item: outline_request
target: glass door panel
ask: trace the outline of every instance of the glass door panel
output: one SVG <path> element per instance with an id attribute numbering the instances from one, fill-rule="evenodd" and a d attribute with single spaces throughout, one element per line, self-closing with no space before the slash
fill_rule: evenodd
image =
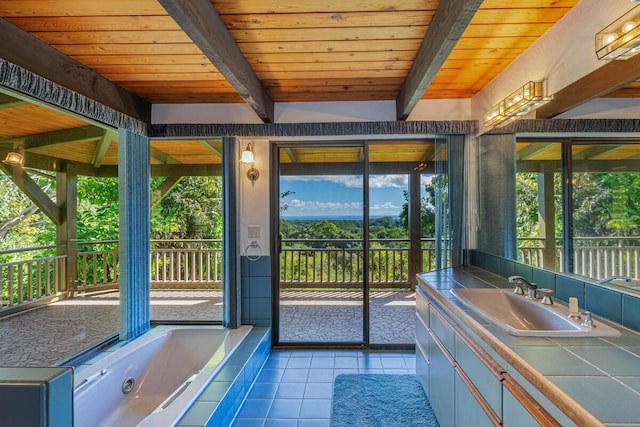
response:
<path id="1" fill-rule="evenodd" d="M 359 344 L 363 342 L 364 320 L 363 307 L 365 261 L 363 235 L 363 145 L 357 144 L 336 146 L 301 144 L 278 147 L 279 171 L 278 192 L 280 199 L 279 212 L 280 264 L 278 294 L 278 340 L 279 344 L 304 343 L 316 343 Z"/>
<path id="2" fill-rule="evenodd" d="M 422 140 L 411 141 L 369 142 L 368 208 L 369 240 L 369 295 L 370 341 L 371 345 L 410 345 L 414 343 L 415 315 L 415 275 L 423 270 L 423 252 L 421 248 L 423 211 L 430 209 L 421 202 L 425 202 L 423 176 L 433 168 L 434 145 Z M 433 215 L 429 221 L 433 230 Z"/>

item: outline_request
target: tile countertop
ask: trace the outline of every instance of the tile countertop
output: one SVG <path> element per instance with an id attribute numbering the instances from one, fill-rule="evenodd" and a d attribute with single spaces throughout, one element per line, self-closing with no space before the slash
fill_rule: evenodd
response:
<path id="1" fill-rule="evenodd" d="M 508 363 L 504 367 L 513 378 L 523 377 L 539 390 L 541 394 L 566 412 L 575 412 L 578 418 L 591 419 L 595 418 L 607 426 L 640 426 L 640 334 L 615 323 L 594 316 L 594 323 L 603 322 L 621 331 L 620 337 L 582 338 L 549 338 L 512 336 L 492 324 L 484 318 L 468 309 L 450 293 L 450 289 L 461 288 L 512 287 L 505 278 L 473 266 L 467 266 L 418 274 L 419 284 L 428 295 L 454 315 L 455 319 L 481 338 L 492 354 L 494 352 Z M 565 304 L 554 299 L 554 303 L 561 305 Z"/>

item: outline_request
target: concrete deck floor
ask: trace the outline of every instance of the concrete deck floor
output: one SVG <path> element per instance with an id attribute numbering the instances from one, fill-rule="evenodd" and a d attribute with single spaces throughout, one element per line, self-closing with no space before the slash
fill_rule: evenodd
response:
<path id="1" fill-rule="evenodd" d="M 58 364 L 118 333 L 119 295 L 117 291 L 70 299 L 57 302 L 0 319 L 0 366 L 49 366 Z M 362 293 L 349 291 L 286 291 L 281 294 L 281 341 L 321 342 L 326 341 L 360 341 L 362 337 Z M 415 294 L 411 292 L 371 292 L 371 343 L 412 343 L 414 339 L 414 326 Z M 152 290 L 151 295 L 151 319 L 166 321 L 186 320 L 207 321 L 222 319 L 222 292 L 214 290 Z"/>

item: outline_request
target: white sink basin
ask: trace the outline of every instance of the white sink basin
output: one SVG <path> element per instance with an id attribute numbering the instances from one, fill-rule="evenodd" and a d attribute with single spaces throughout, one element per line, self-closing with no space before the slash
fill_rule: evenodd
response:
<path id="1" fill-rule="evenodd" d="M 473 289 L 454 289 L 450 292 L 455 296 L 465 305 L 490 321 L 511 335 L 537 337 L 586 337 L 619 336 L 620 332 L 601 322 L 594 321 L 595 328 L 581 325 L 583 320 L 568 318 L 568 307 L 556 305 L 544 305 L 538 300 L 534 301 L 513 293 L 509 290 L 490 288 L 475 288 Z"/>

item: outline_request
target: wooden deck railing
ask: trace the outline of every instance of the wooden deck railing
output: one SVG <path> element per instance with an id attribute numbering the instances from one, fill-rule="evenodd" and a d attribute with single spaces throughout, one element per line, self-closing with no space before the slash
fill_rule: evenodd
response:
<path id="1" fill-rule="evenodd" d="M 194 240 L 177 239 L 173 240 L 152 240 L 150 255 L 151 267 L 150 278 L 151 286 L 158 288 L 221 288 L 222 280 L 222 257 L 221 240 L 213 239 L 204 239 Z M 118 287 L 118 241 L 100 241 L 79 244 L 78 257 L 78 280 L 75 290 L 87 290 L 114 287 Z"/>
<path id="2" fill-rule="evenodd" d="M 59 295 L 64 289 L 65 265 L 66 255 L 52 255 L 55 251 L 56 246 L 44 246 L 46 247 L 28 248 L 14 250 L 0 251 L 0 255 L 4 259 L 16 258 L 16 260 L 0 263 L 0 276 L 2 296 L 0 307 L 0 312 L 10 311 L 14 308 L 25 304 L 47 300 Z"/>
<path id="3" fill-rule="evenodd" d="M 56 245 L 5 251 L 0 251 L 0 285 L 2 292 L 0 314 L 22 305 L 45 301 L 68 291 L 83 291 L 116 288 L 118 284 L 118 241 L 113 241 L 78 243 L 77 276 L 69 280 L 70 288 L 66 286 L 66 255 L 56 255 Z M 363 250 L 354 240 L 331 241 L 284 240 L 281 255 L 280 283 L 286 287 L 307 288 L 318 287 L 322 288 L 362 286 Z M 222 252 L 220 240 L 158 240 L 151 242 L 151 286 L 158 288 L 222 288 Z M 640 279 L 640 239 L 632 237 L 575 238 L 574 273 L 598 280 L 613 276 L 624 276 Z M 409 286 L 408 268 L 409 258 L 408 241 L 401 239 L 371 240 L 369 260 L 369 281 L 372 287 L 400 288 Z M 520 239 L 519 260 L 537 267 L 542 267 L 543 253 L 542 238 Z M 434 268 L 435 252 L 433 238 L 422 241 L 423 272 Z M 554 250 L 557 267 L 561 264 L 562 247 L 558 245 Z"/>
<path id="4" fill-rule="evenodd" d="M 361 241 L 352 239 L 283 239 L 280 257 L 280 286 L 289 288 L 334 287 L 361 287 L 363 279 L 363 250 Z M 377 239 L 371 241 L 369 253 L 369 284 L 373 287 L 397 288 L 410 286 L 409 269 L 409 239 Z M 435 239 L 422 239 L 422 271 L 428 271 L 434 268 L 435 260 Z"/>
<path id="5" fill-rule="evenodd" d="M 635 279 L 640 279 L 640 238 L 628 236 L 620 237 L 574 237 L 574 264 L 573 273 L 599 280 L 614 276 L 623 276 Z M 543 247 L 544 238 L 521 238 L 518 250 L 518 260 L 532 266 L 550 268 L 543 265 L 543 252 L 547 249 Z M 562 256 L 562 246 L 558 243 L 554 249 L 555 255 L 555 269 L 559 271 L 563 261 Z"/>

